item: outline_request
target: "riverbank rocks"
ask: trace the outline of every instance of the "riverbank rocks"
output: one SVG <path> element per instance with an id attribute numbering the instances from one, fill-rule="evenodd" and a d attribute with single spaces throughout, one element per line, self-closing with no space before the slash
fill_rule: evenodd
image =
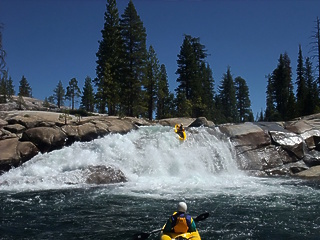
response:
<path id="1" fill-rule="evenodd" d="M 76 141 L 90 141 L 110 133 L 117 133 L 124 134 L 143 125 L 155 124 L 145 120 L 134 118 L 126 118 L 110 117 L 103 115 L 99 115 L 82 118 L 70 115 L 53 112 L 33 111 L 0 111 L 0 173 L 8 170 L 12 167 L 16 167 L 20 165 L 24 162 L 30 159 L 40 152 L 43 153 L 52 151 L 74 143 Z"/>
<path id="2" fill-rule="evenodd" d="M 239 168 L 246 171 L 251 174 L 262 176 L 288 175 L 295 176 L 300 176 L 311 167 L 320 165 L 319 139 L 320 119 L 320 115 L 313 115 L 286 122 L 262 122 L 235 124 L 226 124 L 218 126 L 221 132 L 225 134 L 229 137 L 235 148 Z M 313 174 L 317 169 L 313 171 Z"/>
<path id="3" fill-rule="evenodd" d="M 154 121 L 130 117 L 112 117 L 104 115 L 98 115 L 87 117 L 81 117 L 53 112 L 39 111 L 0 111 L 0 171 L 6 171 L 13 167 L 17 167 L 37 154 L 52 151 L 70 145 L 76 141 L 89 141 L 113 133 L 125 134 L 132 130 L 137 129 L 141 126 L 146 126 L 158 124 L 173 127 L 177 124 L 183 123 L 188 132 L 193 128 L 206 127 L 214 134 L 219 134 L 229 139 L 234 147 L 237 163 L 239 168 L 251 174 L 258 176 L 270 176 L 287 175 L 299 177 L 316 177 L 320 176 L 319 170 L 320 162 L 320 113 L 286 122 L 261 122 L 217 125 L 203 118 L 173 118 Z M 87 169 L 87 182 L 98 183 L 117 181 L 125 181 L 125 176 L 113 169 L 101 167 Z"/>

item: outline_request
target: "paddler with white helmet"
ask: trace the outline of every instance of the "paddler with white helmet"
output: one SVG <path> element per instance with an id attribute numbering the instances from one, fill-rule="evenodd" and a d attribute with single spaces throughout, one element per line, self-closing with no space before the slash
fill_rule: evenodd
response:
<path id="1" fill-rule="evenodd" d="M 184 202 L 179 202 L 178 205 L 177 212 L 174 212 L 172 216 L 168 219 L 164 229 L 163 230 L 164 235 L 167 231 L 167 233 L 171 232 L 180 233 L 195 232 L 197 231 L 195 223 L 190 215 L 186 213 L 187 211 L 187 204 Z"/>

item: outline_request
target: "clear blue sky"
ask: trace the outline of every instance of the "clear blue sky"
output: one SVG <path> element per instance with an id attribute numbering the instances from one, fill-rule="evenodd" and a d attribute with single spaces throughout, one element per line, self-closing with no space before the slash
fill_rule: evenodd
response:
<path id="1" fill-rule="evenodd" d="M 298 46 L 301 44 L 304 57 L 310 56 L 309 52 L 312 33 L 315 29 L 315 22 L 320 13 L 320 0 L 157 0 L 133 0 L 136 9 L 143 22 L 147 32 L 147 45 L 153 45 L 161 64 L 165 64 L 167 70 L 170 89 L 173 93 L 177 85 L 176 81 L 177 57 L 185 34 L 200 38 L 200 42 L 205 45 L 210 55 L 207 60 L 212 69 L 216 90 L 220 83 L 223 75 L 229 65 L 234 78 L 240 76 L 247 81 L 254 115 L 265 109 L 265 96 L 267 81 L 265 76 L 273 71 L 277 66 L 278 60 L 281 53 L 287 52 L 291 60 L 294 83 L 296 79 L 295 73 L 297 64 Z M 85 77 L 95 78 L 96 54 L 104 22 L 104 14 L 106 10 L 106 0 L 0 0 L 0 22 L 4 23 L 3 36 L 3 46 L 7 54 L 6 60 L 9 73 L 13 80 L 17 93 L 22 74 L 26 77 L 32 88 L 34 97 L 40 99 L 50 96 L 60 80 L 67 86 L 70 79 L 76 77 L 82 90 Z M 117 5 L 120 17 L 130 0 L 117 0 Z"/>

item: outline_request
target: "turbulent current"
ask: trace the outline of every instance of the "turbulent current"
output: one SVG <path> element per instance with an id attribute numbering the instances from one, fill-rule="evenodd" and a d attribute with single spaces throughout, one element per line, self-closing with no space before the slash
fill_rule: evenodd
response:
<path id="1" fill-rule="evenodd" d="M 132 234 L 160 229 L 170 214 L 176 210 L 177 203 L 182 200 L 188 204 L 188 212 L 195 217 L 204 212 L 210 212 L 209 218 L 197 224 L 202 239 L 318 239 L 320 231 L 320 192 L 319 183 L 314 181 L 306 181 L 287 178 L 258 178 L 249 176 L 237 168 L 232 144 L 215 129 L 201 128 L 187 129 L 187 141 L 180 141 L 171 127 L 154 126 L 141 128 L 125 135 L 111 134 L 103 138 L 84 143 L 76 143 L 71 146 L 50 153 L 38 155 L 18 168 L 12 170 L 0 176 L 0 239 L 132 239 Z M 129 182 L 109 185 L 87 185 L 81 170 L 91 166 L 110 166 L 122 170 Z M 149 239 L 160 239 L 156 233 L 150 235 Z"/>

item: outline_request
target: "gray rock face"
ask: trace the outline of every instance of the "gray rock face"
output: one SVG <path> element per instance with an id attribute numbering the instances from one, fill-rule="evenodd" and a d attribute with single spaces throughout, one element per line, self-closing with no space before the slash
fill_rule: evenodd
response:
<path id="1" fill-rule="evenodd" d="M 319 121 L 320 115 L 310 116 L 294 121 L 282 123 L 266 123 L 262 122 L 254 123 L 232 124 L 225 124 L 219 126 L 220 131 L 226 134 L 231 140 L 236 149 L 239 168 L 255 174 L 259 176 L 272 175 L 286 175 L 299 176 L 305 171 L 314 166 L 320 165 L 320 148 L 319 144 L 320 138 L 320 126 Z"/>
<path id="2" fill-rule="evenodd" d="M 102 116 L 85 117 L 80 119 L 74 116 L 61 118 L 61 113 L 29 111 L 0 111 L 0 170 L 5 171 L 17 166 L 30 159 L 39 152 L 48 152 L 71 144 L 76 141 L 89 141 L 107 134 L 114 133 L 124 134 L 141 126 L 156 124 L 167 126 L 173 126 L 177 123 L 183 123 L 185 127 L 218 127 L 222 133 L 230 139 L 235 148 L 239 168 L 258 176 L 282 175 L 303 176 L 307 177 L 311 175 L 307 171 L 311 169 L 313 177 L 317 176 L 318 166 L 320 166 L 320 114 L 309 116 L 289 122 L 280 122 L 268 123 L 264 122 L 235 124 L 226 124 L 215 126 L 213 122 L 208 121 L 204 118 L 181 118 L 163 119 L 156 122 L 147 121 L 143 119 L 110 117 Z M 86 169 L 87 182 L 98 183 L 108 183 L 125 181 L 125 176 L 113 168 L 101 166 Z"/>
<path id="3" fill-rule="evenodd" d="M 33 142 L 42 153 L 51 151 L 57 149 L 61 148 L 65 145 L 67 138 L 66 134 L 60 129 L 59 128 L 41 127 L 34 127 L 36 128 L 27 129 L 27 130 L 23 132 L 22 136 L 21 141 L 28 141 Z"/>
<path id="4" fill-rule="evenodd" d="M 12 167 L 17 167 L 26 161 L 37 155 L 39 151 L 37 147 L 31 142 L 20 142 L 18 138 L 11 138 L 0 141 L 0 172 L 3 171 L 7 171 Z"/>
<path id="5" fill-rule="evenodd" d="M 12 167 L 16 167 L 35 156 L 39 152 L 47 152 L 58 149 L 71 144 L 76 141 L 90 141 L 110 133 L 119 133 L 124 134 L 134 129 L 137 129 L 137 125 L 142 124 L 149 125 L 148 121 L 132 118 L 120 119 L 115 117 L 97 116 L 83 118 L 79 120 L 76 116 L 67 116 L 67 125 L 65 122 L 66 118 L 61 117 L 61 113 L 29 111 L 1 111 L 0 116 L 0 171 L 7 171 Z"/>
<path id="6" fill-rule="evenodd" d="M 109 166 L 91 166 L 83 172 L 83 174 L 86 179 L 86 183 L 91 184 L 109 184 L 114 183 L 127 182 L 127 179 L 122 171 L 113 167 Z"/>

